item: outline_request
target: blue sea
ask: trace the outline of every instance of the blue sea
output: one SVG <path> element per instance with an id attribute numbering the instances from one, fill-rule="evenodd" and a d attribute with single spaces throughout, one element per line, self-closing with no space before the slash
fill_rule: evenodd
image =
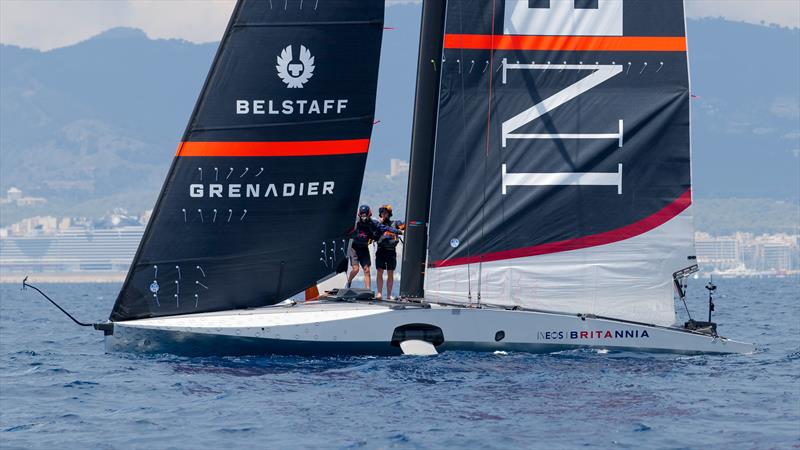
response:
<path id="1" fill-rule="evenodd" d="M 74 325 L 33 291 L 21 292 L 16 285 L 0 285 L 0 448 L 200 449 L 279 448 L 420 448 L 651 448 L 744 449 L 800 448 L 800 285 L 797 279 L 718 280 L 717 320 L 722 334 L 759 344 L 756 355 L 680 356 L 572 351 L 549 355 L 448 353 L 433 357 L 371 357 L 313 358 L 283 357 L 189 358 L 104 353 L 101 333 Z M 112 284 L 39 285 L 85 322 L 106 319 L 119 286 Z M 700 318 L 705 308 L 703 280 L 692 280 L 689 305 Z"/>

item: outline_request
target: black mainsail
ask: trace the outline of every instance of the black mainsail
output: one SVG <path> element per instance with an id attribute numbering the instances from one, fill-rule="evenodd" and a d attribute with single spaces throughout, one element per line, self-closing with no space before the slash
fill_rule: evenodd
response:
<path id="1" fill-rule="evenodd" d="M 425 298 L 461 303 L 482 303 L 609 316 L 666 325 L 674 321 L 672 274 L 694 264 L 691 216 L 689 90 L 683 0 L 451 0 L 447 6 L 431 204 L 428 264 L 425 280 Z"/>
<path id="2" fill-rule="evenodd" d="M 277 303 L 335 272 L 336 265 L 345 255 L 344 237 L 351 227 L 360 191 L 373 123 L 384 10 L 384 0 L 297 0 L 285 1 L 241 0 L 237 3 L 134 260 L 110 317 L 112 321 L 255 307 Z"/>

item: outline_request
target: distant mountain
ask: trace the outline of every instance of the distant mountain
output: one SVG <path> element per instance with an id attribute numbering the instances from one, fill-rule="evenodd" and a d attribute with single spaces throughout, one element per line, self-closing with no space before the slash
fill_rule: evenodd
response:
<path id="1" fill-rule="evenodd" d="M 16 185 L 27 194 L 49 198 L 48 207 L 56 213 L 92 205 L 82 216 L 98 213 L 95 208 L 112 209 L 119 198 L 135 193 L 143 199 L 130 205 L 115 205 L 139 209 L 151 207 L 210 63 L 216 44 L 197 45 L 177 40 L 150 40 L 140 30 L 114 29 L 74 46 L 43 52 L 0 45 L 0 190 Z"/>
<path id="2" fill-rule="evenodd" d="M 738 232 L 748 232 L 756 235 L 781 233 L 796 234 L 800 233 L 800 208 L 796 202 L 792 202 L 768 199 L 746 198 L 697 198 L 693 204 L 695 229 L 715 235 L 728 235 Z"/>
<path id="3" fill-rule="evenodd" d="M 195 44 L 180 40 L 152 40 L 139 30 L 118 27 L 75 45 L 46 52 L 0 45 L 0 190 L 16 185 L 27 194 L 49 198 L 47 205 L 26 209 L 3 206 L 2 225 L 44 210 L 56 215 L 99 215 L 118 206 L 134 211 L 151 208 L 212 60 L 217 44 Z M 709 19 L 689 22 L 693 99 L 694 191 L 697 198 L 760 198 L 798 202 L 800 182 L 800 31 Z M 394 29 L 384 32 L 375 128 L 371 146 L 363 198 L 373 203 L 387 201 L 402 209 L 405 193 L 404 179 L 386 180 L 390 158 L 408 159 L 413 105 L 419 20 L 419 6 L 409 5 L 387 8 L 386 24 Z"/>

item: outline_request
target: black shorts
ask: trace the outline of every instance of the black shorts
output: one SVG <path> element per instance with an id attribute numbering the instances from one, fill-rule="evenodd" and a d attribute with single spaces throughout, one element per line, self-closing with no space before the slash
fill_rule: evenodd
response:
<path id="1" fill-rule="evenodd" d="M 349 257 L 351 266 L 359 265 L 362 267 L 371 266 L 371 257 L 367 246 L 351 246 L 349 253 Z"/>
<path id="2" fill-rule="evenodd" d="M 393 271 L 396 269 L 397 261 L 397 254 L 395 249 L 391 249 L 382 247 L 379 247 L 376 252 L 376 269 L 383 269 Z"/>

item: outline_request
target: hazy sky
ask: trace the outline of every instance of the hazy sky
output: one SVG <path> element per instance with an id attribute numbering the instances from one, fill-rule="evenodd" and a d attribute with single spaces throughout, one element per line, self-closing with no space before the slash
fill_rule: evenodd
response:
<path id="1" fill-rule="evenodd" d="M 234 0 L 0 0 L 0 42 L 45 50 L 73 44 L 113 27 L 125 26 L 143 29 L 151 38 L 180 38 L 195 42 L 219 41 L 234 3 Z M 800 0 L 686 0 L 687 14 L 691 17 L 721 16 L 737 21 L 777 23 L 783 26 L 800 27 Z M 387 0 L 387 4 L 419 3 L 413 0 Z M 292 4 L 301 0 L 287 0 Z M 303 0 L 310 3 L 316 0 Z"/>

